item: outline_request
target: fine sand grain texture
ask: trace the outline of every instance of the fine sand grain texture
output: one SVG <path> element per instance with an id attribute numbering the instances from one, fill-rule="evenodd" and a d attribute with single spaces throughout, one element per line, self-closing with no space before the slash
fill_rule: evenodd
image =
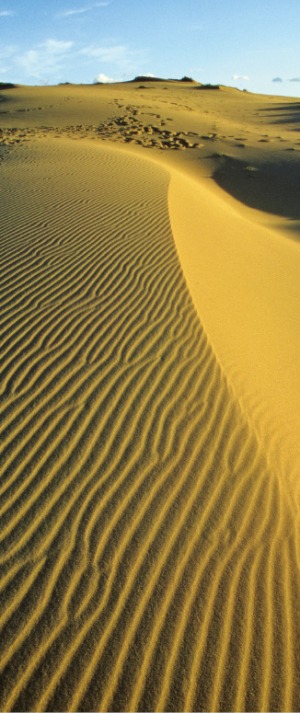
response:
<path id="1" fill-rule="evenodd" d="M 295 121 L 278 134 L 277 99 L 251 96 L 226 89 L 201 91 L 201 86 L 151 82 L 105 87 L 14 88 L 2 93 L 0 158 L 1 371 L 0 590 L 0 710 L 7 711 L 298 711 L 300 706 L 300 649 L 299 428 L 300 424 L 299 245 L 296 175 L 298 148 Z M 257 172 L 267 170 L 273 201 L 252 185 Z M 287 175 L 290 164 L 289 203 L 276 201 L 280 175 Z M 281 141 L 297 150 L 282 155 Z M 230 147 L 231 159 L 224 159 L 224 146 Z M 286 100 L 287 112 L 294 112 L 292 100 Z M 252 206 L 257 191 L 262 199 Z"/>

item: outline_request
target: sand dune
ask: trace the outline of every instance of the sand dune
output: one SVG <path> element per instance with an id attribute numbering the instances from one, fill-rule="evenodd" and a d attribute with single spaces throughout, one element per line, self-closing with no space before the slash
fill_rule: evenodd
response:
<path id="1" fill-rule="evenodd" d="M 252 111 L 264 101 L 229 91 L 197 92 L 197 87 L 153 86 L 146 90 L 133 85 L 120 87 L 13 89 L 5 93 L 1 152 L 1 366 L 0 597 L 1 655 L 0 708 L 4 711 L 86 711 L 299 710 L 299 601 L 298 428 L 297 314 L 299 255 L 297 242 L 289 240 L 283 211 L 266 224 L 266 215 L 245 207 L 209 184 L 221 157 L 211 157 L 213 143 L 230 140 L 228 129 L 234 119 L 254 133 Z M 277 365 L 289 371 L 289 378 L 276 376 Z M 260 298 L 271 308 L 260 317 Z M 266 281 L 254 280 L 258 268 Z M 285 344 L 278 344 L 278 329 Z"/>
<path id="2" fill-rule="evenodd" d="M 296 507 L 299 501 L 298 477 L 300 458 L 299 438 L 300 422 L 299 400 L 300 388 L 299 360 L 300 356 L 300 335 L 299 312 L 300 288 L 299 283 L 300 257 L 298 244 L 275 231 L 255 224 L 236 210 L 236 206 L 218 191 L 213 191 L 181 174 L 174 173 L 170 187 L 169 200 L 173 232 L 186 278 L 196 307 L 228 379 L 242 407 L 246 412 L 268 459 L 277 473 L 281 472 L 285 487 L 288 482 Z"/>

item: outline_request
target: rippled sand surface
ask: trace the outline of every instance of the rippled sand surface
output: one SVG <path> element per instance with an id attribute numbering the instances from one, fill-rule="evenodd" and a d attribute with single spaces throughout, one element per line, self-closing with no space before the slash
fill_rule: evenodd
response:
<path id="1" fill-rule="evenodd" d="M 230 89 L 204 90 L 193 84 L 151 82 L 103 87 L 16 88 L 0 93 L 0 169 L 1 359 L 0 600 L 1 653 L 0 708 L 4 711 L 245 711 L 299 710 L 300 562 L 299 502 L 300 350 L 299 306 L 300 302 L 299 211 L 297 180 L 300 143 L 295 101 L 244 94 Z M 278 127 L 284 111 L 288 120 Z"/>

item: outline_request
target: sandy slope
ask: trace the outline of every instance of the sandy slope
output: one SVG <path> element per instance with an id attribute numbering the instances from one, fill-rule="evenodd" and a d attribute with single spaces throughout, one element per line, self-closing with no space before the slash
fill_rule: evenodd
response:
<path id="1" fill-rule="evenodd" d="M 20 88 L 5 92 L 0 107 L 2 143 L 0 147 L 1 217 L 1 568 L 1 710 L 299 710 L 299 676 L 299 449 L 297 437 L 299 422 L 299 251 L 297 241 L 299 214 L 296 178 L 298 165 L 297 102 L 242 94 L 231 90 L 209 91 L 190 86 L 149 83 L 145 89 L 132 84 L 115 87 Z M 288 200 L 280 199 L 285 180 L 289 180 Z"/>
<path id="2" fill-rule="evenodd" d="M 248 417 L 267 456 L 275 469 L 281 469 L 284 483 L 288 480 L 295 503 L 299 503 L 300 423 L 300 369 L 300 322 L 299 317 L 300 295 L 300 253 L 298 244 L 275 231 L 254 223 L 237 211 L 227 198 L 180 174 L 173 174 L 170 190 L 170 213 L 174 236 L 188 284 L 198 311 L 232 387 Z"/>

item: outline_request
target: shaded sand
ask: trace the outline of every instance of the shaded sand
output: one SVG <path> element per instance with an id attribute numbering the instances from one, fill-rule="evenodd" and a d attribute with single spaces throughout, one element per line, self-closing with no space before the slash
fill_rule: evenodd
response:
<path id="1" fill-rule="evenodd" d="M 229 143 L 232 127 L 249 129 L 256 169 L 261 155 L 257 148 L 264 118 L 256 116 L 267 100 L 225 90 L 218 92 L 150 83 L 147 91 L 134 85 L 120 87 L 13 89 L 4 93 L 0 153 L 1 209 L 1 368 L 0 597 L 1 654 L 0 709 L 4 711 L 298 710 L 300 705 L 299 535 L 297 365 L 298 244 L 290 238 L 284 210 L 269 216 L 238 202 L 214 184 L 211 177 L 223 169 L 229 190 L 230 169 L 205 146 L 217 142 L 216 128 Z M 297 233 L 296 187 L 292 181 L 294 237 Z M 154 132 L 162 146 L 148 144 Z M 137 129 L 137 139 L 129 140 L 132 128 Z M 177 143 L 181 133 L 188 145 Z M 154 95 L 147 105 L 146 91 Z"/>

